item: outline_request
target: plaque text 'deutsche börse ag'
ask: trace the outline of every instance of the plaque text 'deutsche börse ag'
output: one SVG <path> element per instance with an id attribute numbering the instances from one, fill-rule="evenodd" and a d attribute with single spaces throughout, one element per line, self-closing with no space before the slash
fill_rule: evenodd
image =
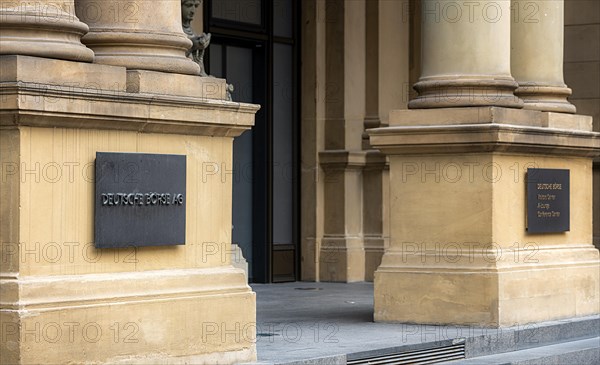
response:
<path id="1" fill-rule="evenodd" d="M 177 245 L 185 244 L 186 194 L 186 156 L 180 155 L 128 153 L 113 153 L 97 152 L 96 157 L 95 227 L 95 247 L 102 248 Z"/>

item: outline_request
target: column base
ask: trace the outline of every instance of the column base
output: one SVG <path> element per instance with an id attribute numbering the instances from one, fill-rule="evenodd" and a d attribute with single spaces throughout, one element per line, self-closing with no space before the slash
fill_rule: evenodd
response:
<path id="1" fill-rule="evenodd" d="M 0 56 L 0 158 L 2 166 L 14 167 L 0 182 L 0 358 L 1 364 L 100 364 L 131 363 L 135 364 L 236 363 L 256 360 L 255 336 L 256 328 L 255 296 L 247 284 L 245 273 L 230 266 L 231 182 L 222 180 L 219 167 L 231 165 L 232 139 L 251 127 L 257 106 L 225 101 L 217 86 L 225 82 L 184 75 L 165 75 L 148 72 L 128 72 L 121 67 L 21 56 Z M 153 153 L 186 155 L 187 202 L 189 207 L 186 216 L 186 245 L 127 249 L 95 249 L 94 244 L 94 189 L 93 166 L 96 152 Z M 206 164 L 214 165 L 214 175 L 201 177 Z M 53 166 L 53 176 L 45 175 L 43 166 Z M 186 85 L 164 85 L 164 81 L 173 79 Z"/>
<path id="2" fill-rule="evenodd" d="M 369 130 L 372 145 L 388 155 L 390 160 L 390 192 L 391 242 L 374 276 L 375 321 L 501 327 L 596 314 L 600 313 L 600 260 L 598 250 L 592 246 L 592 159 L 600 153 L 600 134 L 591 131 L 591 117 L 534 111 L 497 108 L 454 108 L 441 110 L 401 111 L 390 115 L 391 127 Z M 561 227 L 550 221 L 545 222 L 551 233 L 536 233 L 528 228 L 528 172 L 531 168 L 569 170 L 570 191 L 562 193 L 569 197 L 569 209 L 560 208 L 563 219 L 568 216 L 568 228 Z M 538 203 L 538 212 L 549 208 Z"/>
<path id="3" fill-rule="evenodd" d="M 322 241 L 319 270 L 320 270 L 320 280 L 328 282 L 359 282 L 365 280 L 365 252 L 362 238 L 337 237 L 325 236 Z"/>
<path id="4" fill-rule="evenodd" d="M 409 102 L 409 109 L 447 108 L 452 107 L 479 106 L 497 106 L 515 108 L 523 108 L 523 101 L 513 94 L 518 85 L 512 78 L 506 77 L 491 78 L 487 77 L 480 77 L 464 78 L 459 77 L 445 78 L 432 77 L 430 78 L 422 78 L 414 85 L 414 89 L 419 93 L 419 96 Z"/>
<path id="5" fill-rule="evenodd" d="M 2 280 L 2 345 L 0 362 L 4 364 L 75 363 L 128 363 L 137 364 L 158 363 L 183 364 L 192 358 L 197 363 L 211 363 L 223 359 L 229 363 L 256 361 L 255 336 L 255 295 L 247 285 L 243 272 L 229 266 L 209 269 L 193 269 L 64 276 L 16 277 Z"/>
<path id="6" fill-rule="evenodd" d="M 0 55 L 21 55 L 60 59 L 83 62 L 91 62 L 95 59 L 93 51 L 82 44 L 80 39 L 89 29 L 87 25 L 83 23 L 73 14 L 66 13 L 56 5 L 43 7 L 39 3 L 32 5 L 8 2 L 0 5 L 0 26 L 2 30 L 0 37 Z M 47 14 L 43 13 L 42 9 L 51 13 Z"/>
<path id="7" fill-rule="evenodd" d="M 124 67 L 130 70 L 146 70 L 181 74 L 200 75 L 200 66 L 184 55 L 191 42 L 185 36 L 176 34 L 133 33 L 112 31 L 108 32 L 92 31 L 82 38 L 83 43 L 94 50 L 96 63 Z"/>
<path id="8" fill-rule="evenodd" d="M 130 70 L 145 70 L 192 75 L 200 75 L 200 66 L 191 59 L 186 57 L 186 53 L 192 46 L 192 42 L 183 31 L 181 20 L 181 9 L 180 2 L 169 0 L 138 1 L 122 0 L 103 1 L 89 0 L 77 0 L 77 14 L 81 20 L 89 25 L 90 31 L 82 38 L 82 42 L 94 51 L 96 63 L 125 67 Z"/>
<path id="9" fill-rule="evenodd" d="M 244 258 L 243 253 L 241 249 L 237 244 L 233 243 L 231 245 L 231 252 L 232 250 L 233 254 L 231 257 L 231 265 L 236 268 L 244 271 L 246 279 L 247 282 L 248 280 L 248 276 L 249 272 L 248 267 L 248 261 Z"/>
<path id="10" fill-rule="evenodd" d="M 436 254 L 428 254 L 424 252 L 386 252 L 383 263 L 375 274 L 374 319 L 378 322 L 390 322 L 497 327 L 505 327 L 564 318 L 578 317 L 600 313 L 598 285 L 600 281 L 600 268 L 597 249 L 587 246 L 564 249 L 554 248 L 539 249 L 539 251 L 525 250 L 502 251 L 504 258 L 495 263 L 490 263 L 500 257 L 496 248 L 474 255 L 455 256 L 455 251 L 450 255 L 442 250 Z M 427 264 L 411 266 L 407 263 L 414 254 Z"/>
<path id="11" fill-rule="evenodd" d="M 321 242 L 319 258 L 319 277 L 321 281 L 340 282 L 356 282 L 365 280 L 365 256 L 363 226 L 363 195 L 356 192 L 363 192 L 363 171 L 368 160 L 369 153 L 365 151 L 333 150 L 327 150 L 319 153 L 320 164 L 324 171 L 324 232 Z"/>
<path id="12" fill-rule="evenodd" d="M 365 252 L 365 281 L 370 282 L 374 282 L 374 274 L 377 269 L 380 265 L 385 251 L 385 247 L 389 245 L 386 238 L 379 236 L 365 236 L 364 240 Z"/>
<path id="13" fill-rule="evenodd" d="M 566 99 L 572 94 L 572 90 L 565 85 L 563 86 L 546 86 L 534 84 L 522 84 L 522 82 L 514 93 L 524 101 L 524 109 L 552 112 L 575 114 L 577 108 Z"/>

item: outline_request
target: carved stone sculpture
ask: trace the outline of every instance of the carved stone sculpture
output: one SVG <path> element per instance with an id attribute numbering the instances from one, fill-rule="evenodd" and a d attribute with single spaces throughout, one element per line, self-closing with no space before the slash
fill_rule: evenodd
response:
<path id="1" fill-rule="evenodd" d="M 182 16 L 182 23 L 184 32 L 192 42 L 193 44 L 189 51 L 187 52 L 187 56 L 190 58 L 200 66 L 200 76 L 210 76 L 205 72 L 204 61 L 204 55 L 206 48 L 210 45 L 211 35 L 210 33 L 204 33 L 197 35 L 191 27 L 191 22 L 192 22 L 197 9 L 201 4 L 201 0 L 181 0 Z"/>
<path id="2" fill-rule="evenodd" d="M 186 55 L 200 66 L 200 76 L 206 77 L 211 76 L 206 73 L 204 63 L 204 54 L 206 49 L 210 45 L 211 37 L 211 33 L 203 33 L 197 36 L 191 26 L 191 25 L 197 9 L 201 4 L 201 0 L 181 0 L 182 16 L 182 24 L 184 32 L 192 42 L 193 44 Z M 231 84 L 226 84 L 227 99 L 232 102 L 232 94 L 234 91 L 234 86 Z"/>

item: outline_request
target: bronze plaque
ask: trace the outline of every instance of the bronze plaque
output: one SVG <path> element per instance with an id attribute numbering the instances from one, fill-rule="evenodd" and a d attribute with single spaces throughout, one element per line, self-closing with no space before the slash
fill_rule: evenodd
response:
<path id="1" fill-rule="evenodd" d="M 531 168 L 527 170 L 527 202 L 526 225 L 528 233 L 555 233 L 570 231 L 570 171 L 565 169 L 539 169 Z"/>

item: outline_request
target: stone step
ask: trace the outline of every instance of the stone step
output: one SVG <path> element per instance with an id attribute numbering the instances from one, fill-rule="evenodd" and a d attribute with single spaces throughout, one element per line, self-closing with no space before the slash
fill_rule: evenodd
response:
<path id="1" fill-rule="evenodd" d="M 600 316 L 596 315 L 499 329 L 488 329 L 448 326 L 428 327 L 422 331 L 435 330 L 438 338 L 447 338 L 443 340 L 422 342 L 391 347 L 376 347 L 368 350 L 339 352 L 295 361 L 261 361 L 246 365 L 294 365 L 397 364 L 467 364 L 478 365 L 482 364 L 523 365 L 600 365 Z M 457 346 L 463 346 L 465 359 L 456 360 L 455 351 Z"/>
<path id="2" fill-rule="evenodd" d="M 490 355 L 504 355 L 529 349 L 533 349 L 594 338 L 600 337 L 600 315 L 583 317 L 532 324 L 522 325 L 505 328 L 475 329 L 445 326 L 437 329 L 438 333 L 444 333 L 443 337 L 451 337 L 454 332 L 460 336 L 443 341 L 431 342 L 400 346 L 395 348 L 384 348 L 347 354 L 348 363 L 357 364 L 375 364 L 382 363 L 407 364 L 411 363 L 420 364 L 440 362 L 450 361 L 454 358 L 450 356 L 444 357 L 449 348 L 462 342 L 464 349 L 464 355 L 465 359 L 480 358 Z M 404 358 L 418 351 L 427 351 L 431 353 L 431 359 L 411 362 Z M 579 365 L 579 363 L 565 362 L 558 362 L 557 364 L 568 364 Z M 388 360 L 392 357 L 397 358 L 396 362 Z M 582 364 L 591 364 L 583 362 Z M 430 330 L 434 330 L 433 326 Z"/>
<path id="3" fill-rule="evenodd" d="M 546 322 L 535 324 L 531 324 L 500 329 L 491 329 L 482 335 L 466 337 L 466 358 L 471 358 L 516 351 L 573 341 L 596 337 L 600 336 L 600 316 L 591 316 Z"/>
<path id="4" fill-rule="evenodd" d="M 446 362 L 443 364 L 454 365 L 561 365 L 565 364 L 580 365 L 595 365 L 600 364 L 600 337 L 596 337 L 586 339 L 560 343 L 510 352 L 477 357 L 473 358 Z"/>

